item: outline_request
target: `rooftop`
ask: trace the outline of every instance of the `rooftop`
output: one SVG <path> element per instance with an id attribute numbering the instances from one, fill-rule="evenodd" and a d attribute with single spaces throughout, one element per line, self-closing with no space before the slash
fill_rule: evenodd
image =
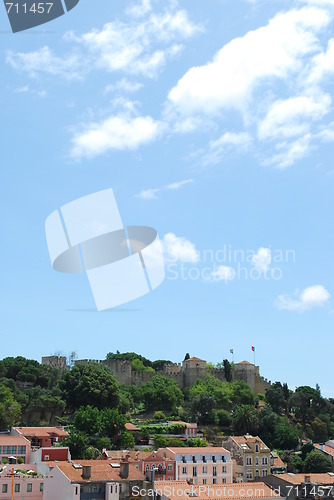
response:
<path id="1" fill-rule="evenodd" d="M 206 361 L 201 359 L 197 357 L 192 357 L 183 361 L 186 362 L 191 362 L 189 361 L 197 362 L 201 362 L 206 363 Z"/>
<path id="2" fill-rule="evenodd" d="M 5 434 L 7 435 L 0 435 L 0 445 L 15 445 L 21 445 L 25 446 L 26 445 L 30 445 L 30 442 L 23 436 L 12 436 Z"/>
<path id="3" fill-rule="evenodd" d="M 314 444 L 314 447 L 330 455 L 334 458 L 334 448 L 325 444 L 322 449 L 322 445 L 318 444 Z"/>
<path id="4" fill-rule="evenodd" d="M 334 484 L 334 473 L 308 473 L 300 474 L 286 473 L 284 474 L 277 474 L 279 475 L 274 474 L 273 476 L 292 484 L 299 484 L 307 482 L 305 478 L 309 478 L 309 482 L 321 484 L 326 485 Z"/>
<path id="5" fill-rule="evenodd" d="M 247 435 L 239 436 L 231 436 L 231 437 L 240 447 L 245 448 L 247 448 L 246 447 L 250 449 L 249 443 L 256 443 L 256 442 L 260 445 L 260 449 L 266 450 L 270 450 L 269 449 L 261 439 L 261 438 L 257 436 L 253 436 L 249 434 L 245 434 Z"/>
<path id="6" fill-rule="evenodd" d="M 159 452 L 162 450 L 167 449 L 171 451 L 172 453 L 177 454 L 187 455 L 191 454 L 192 455 L 203 455 L 210 454 L 214 455 L 221 454 L 229 454 L 229 451 L 222 447 L 213 447 L 208 446 L 206 447 L 173 447 L 161 448 L 158 450 Z"/>
<path id="7" fill-rule="evenodd" d="M 278 495 L 265 484 L 261 482 L 253 483 L 232 483 L 220 485 L 190 485 L 185 481 L 159 481 L 159 484 L 156 484 L 155 490 L 170 499 L 188 500 L 194 497 L 202 499 L 214 500 L 218 499 L 223 500 L 234 499 L 232 500 L 241 499 L 272 498 Z M 247 497 L 245 496 L 245 492 L 247 492 Z"/>
<path id="8" fill-rule="evenodd" d="M 120 467 L 112 467 L 112 465 L 109 461 L 93 460 L 75 460 L 70 463 L 68 462 L 60 462 L 55 465 L 71 480 L 69 481 L 79 483 L 92 482 L 119 481 L 125 480 L 120 477 Z M 127 480 L 135 481 L 136 480 L 145 480 L 145 476 L 134 466 L 129 463 L 129 474 Z M 83 468 L 78 466 L 91 466 L 91 477 L 88 479 L 83 479 L 82 474 Z"/>
<path id="9" fill-rule="evenodd" d="M 15 427 L 15 429 L 23 435 L 25 436 L 34 437 L 43 437 L 47 436 L 52 437 L 54 436 L 59 437 L 67 437 L 69 436 L 68 432 L 64 430 L 57 427 Z"/>

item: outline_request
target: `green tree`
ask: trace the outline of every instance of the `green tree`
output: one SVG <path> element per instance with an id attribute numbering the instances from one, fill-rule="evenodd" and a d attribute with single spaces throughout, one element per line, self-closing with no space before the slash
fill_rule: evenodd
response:
<path id="1" fill-rule="evenodd" d="M 135 440 L 132 433 L 128 432 L 129 431 L 124 431 L 119 437 L 119 438 L 117 441 L 117 446 L 122 449 L 133 449 L 135 445 Z"/>
<path id="2" fill-rule="evenodd" d="M 205 447 L 209 444 L 208 443 L 205 439 L 197 438 L 189 438 L 187 442 L 187 445 L 190 447 Z"/>
<path id="3" fill-rule="evenodd" d="M 85 433 L 78 430 L 72 428 L 69 433 L 69 437 L 66 441 L 66 446 L 69 446 L 70 451 L 72 459 L 82 459 L 84 456 L 89 444 L 88 438 Z"/>
<path id="4" fill-rule="evenodd" d="M 294 412 L 296 418 L 302 423 L 304 431 L 306 428 L 306 424 L 309 423 L 309 425 L 312 421 L 322 409 L 324 407 L 325 403 L 323 399 L 317 390 L 312 388 L 308 386 L 301 386 L 296 389 L 295 393 L 291 397 L 289 403 L 290 406 Z"/>
<path id="5" fill-rule="evenodd" d="M 312 430 L 313 430 L 314 440 L 318 442 L 322 442 L 327 440 L 328 438 L 328 431 L 327 424 L 318 417 L 315 417 L 315 418 L 311 424 Z"/>
<path id="6" fill-rule="evenodd" d="M 119 401 L 119 389 L 117 381 L 107 368 L 100 364 L 93 363 L 91 364 L 78 364 L 74 366 L 72 370 L 65 373 L 64 378 L 60 383 L 64 398 L 71 409 L 77 409 L 81 406 L 86 406 L 91 405 L 98 408 L 114 407 L 118 405 Z"/>
<path id="7" fill-rule="evenodd" d="M 248 433 L 257 434 L 258 426 L 258 416 L 256 411 L 253 406 L 249 405 L 239 405 L 234 408 L 233 414 L 233 427 L 235 432 L 244 434 Z"/>
<path id="8" fill-rule="evenodd" d="M 20 405 L 14 398 L 12 391 L 8 388 L 1 384 L 0 389 L 0 430 L 8 428 L 12 426 L 20 419 L 21 415 L 21 409 Z"/>
<path id="9" fill-rule="evenodd" d="M 331 471 L 331 460 L 322 453 L 316 450 L 314 450 L 307 454 L 304 463 L 303 471 L 313 473 L 325 473 Z"/>
<path id="10" fill-rule="evenodd" d="M 188 353 L 187 352 L 184 358 L 184 361 L 188 360 L 189 358 L 190 360 L 190 354 Z"/>
<path id="11" fill-rule="evenodd" d="M 84 459 L 89 460 L 101 460 L 102 458 L 102 452 L 96 447 L 92 446 L 88 446 L 85 450 L 83 456 Z"/>
<path id="12" fill-rule="evenodd" d="M 249 386 L 246 382 L 242 380 L 238 380 L 230 384 L 231 394 L 231 400 L 233 405 L 254 405 L 255 399 L 254 394 Z"/>
<path id="13" fill-rule="evenodd" d="M 274 438 L 273 436 L 275 447 L 281 449 L 290 450 L 294 450 L 298 446 L 299 442 L 299 433 L 297 429 L 292 425 L 291 425 L 286 417 L 281 417 L 280 421 L 275 427 L 274 434 Z"/>
<path id="14" fill-rule="evenodd" d="M 85 407 L 80 407 L 75 413 L 73 423 L 76 429 L 88 435 L 88 436 L 92 436 L 101 432 L 102 427 L 100 410 L 97 408 L 89 405 Z"/>
<path id="15" fill-rule="evenodd" d="M 285 412 L 286 407 L 287 403 L 284 392 L 282 384 L 280 382 L 276 382 L 270 386 L 266 391 L 266 402 L 270 405 L 274 412 L 280 415 Z"/>
<path id="16" fill-rule="evenodd" d="M 225 378 L 227 382 L 231 382 L 232 378 L 232 370 L 231 363 L 226 359 L 223 360 L 224 374 Z"/>
<path id="17" fill-rule="evenodd" d="M 272 409 L 271 405 L 266 404 L 259 413 L 259 435 L 264 442 L 269 448 L 273 448 L 276 446 L 274 436 L 276 426 L 280 423 L 280 418 Z"/>
<path id="18" fill-rule="evenodd" d="M 118 412 L 117 408 L 106 408 L 100 412 L 101 420 L 101 433 L 106 436 L 113 438 L 125 430 L 125 424 L 127 420 L 126 417 Z"/>
<path id="19" fill-rule="evenodd" d="M 307 455 L 308 454 L 312 451 L 314 450 L 314 444 L 313 446 L 312 442 L 308 442 L 304 444 L 303 444 L 301 448 L 301 457 L 303 461 L 304 461 Z"/>
<path id="20" fill-rule="evenodd" d="M 183 401 L 183 395 L 177 384 L 176 380 L 167 378 L 161 375 L 155 375 L 151 382 L 144 383 L 140 388 L 141 396 L 147 411 L 160 410 L 167 412 L 172 412 L 174 408 L 180 405 Z"/>

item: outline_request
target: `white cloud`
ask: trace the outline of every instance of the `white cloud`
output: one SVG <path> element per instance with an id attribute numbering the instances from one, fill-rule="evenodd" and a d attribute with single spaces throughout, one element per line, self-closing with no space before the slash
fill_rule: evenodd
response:
<path id="1" fill-rule="evenodd" d="M 292 297 L 287 294 L 283 294 L 278 297 L 275 303 L 278 309 L 302 312 L 309 309 L 315 308 L 319 308 L 323 307 L 328 303 L 330 298 L 330 294 L 324 286 L 320 285 L 315 285 L 305 288 L 301 293 L 297 290 Z"/>
<path id="2" fill-rule="evenodd" d="M 271 262 L 271 252 L 270 248 L 260 247 L 257 252 L 258 253 L 254 254 L 251 261 L 254 267 L 260 272 L 266 273 L 269 270 Z"/>
<path id="3" fill-rule="evenodd" d="M 318 54 L 313 58 L 312 65 L 313 66 L 310 74 L 307 80 L 312 83 L 314 82 L 316 83 L 322 80 L 326 76 L 334 73 L 334 39 L 330 39 L 327 46 L 327 50 Z"/>
<path id="4" fill-rule="evenodd" d="M 227 150 L 232 147 L 234 148 L 238 148 L 239 154 L 242 150 L 246 151 L 251 142 L 251 137 L 248 133 L 244 132 L 236 133 L 229 132 L 225 132 L 221 137 L 216 140 L 212 140 L 209 144 L 208 151 L 204 154 L 203 159 L 203 165 L 215 164 L 219 163 Z"/>
<path id="5" fill-rule="evenodd" d="M 175 191 L 181 189 L 183 186 L 194 183 L 194 179 L 186 179 L 186 180 L 174 182 L 172 183 L 159 188 L 152 188 L 146 189 L 141 191 L 137 196 L 138 197 L 144 200 L 151 200 L 156 199 L 158 198 L 157 193 L 162 191 L 167 190 Z"/>
<path id="6" fill-rule="evenodd" d="M 261 140 L 270 138 L 281 137 L 291 137 L 306 133 L 310 127 L 310 121 L 314 121 L 319 120 L 328 113 L 331 103 L 331 99 L 329 95 L 320 93 L 316 96 L 302 96 L 294 97 L 283 100 L 277 100 L 272 104 L 263 120 L 260 123 L 258 129 L 258 135 Z"/>
<path id="7" fill-rule="evenodd" d="M 235 277 L 236 273 L 234 269 L 230 266 L 220 265 L 211 274 L 212 278 L 215 280 L 219 280 L 227 282 L 228 281 L 232 281 Z"/>
<path id="8" fill-rule="evenodd" d="M 104 91 L 106 94 L 111 92 L 120 91 L 126 92 L 129 93 L 134 93 L 141 89 L 144 86 L 141 83 L 130 80 L 126 78 L 124 78 L 114 83 L 116 84 L 110 84 L 105 87 Z"/>
<path id="9" fill-rule="evenodd" d="M 161 190 L 157 188 L 155 189 L 150 189 L 142 190 L 137 196 L 142 199 L 145 200 L 151 200 L 156 199 L 158 198 L 157 193 Z"/>
<path id="10" fill-rule="evenodd" d="M 157 138 L 161 131 L 162 125 L 149 116 L 133 116 L 125 113 L 116 116 L 112 116 L 100 122 L 93 122 L 85 125 L 81 131 L 75 133 L 72 139 L 72 143 L 71 156 L 75 159 L 79 159 L 83 157 L 91 158 L 107 152 L 113 150 L 135 149 L 142 145 L 150 142 Z"/>
<path id="11" fill-rule="evenodd" d="M 195 245 L 190 241 L 183 237 L 178 237 L 173 233 L 167 233 L 164 237 L 162 241 L 163 248 L 166 261 L 178 262 L 176 261 L 195 263 L 200 262 L 199 253 L 196 249 Z"/>
<path id="12" fill-rule="evenodd" d="M 249 32 L 242 37 L 233 40 L 222 48 L 216 55 L 213 60 L 206 65 L 192 68 L 179 80 L 177 84 L 169 93 L 169 101 L 179 112 L 188 114 L 199 111 L 210 114 L 214 114 L 224 108 L 230 108 L 243 109 L 251 97 L 255 87 L 266 79 L 271 78 L 286 80 L 292 75 L 297 75 L 303 66 L 302 58 L 315 52 L 318 46 L 315 33 L 329 23 L 331 16 L 324 10 L 310 7 L 298 10 L 294 9 L 284 13 L 280 13 L 270 20 L 268 25 Z"/>
<path id="13" fill-rule="evenodd" d="M 275 165 L 280 168 L 284 169 L 294 164 L 298 160 L 302 159 L 309 153 L 312 148 L 311 139 L 311 134 L 307 134 L 299 138 L 292 142 L 284 142 L 277 144 L 276 148 L 279 152 L 271 157 L 263 161 L 263 165 Z"/>
<path id="14" fill-rule="evenodd" d="M 40 74 L 47 74 L 60 77 L 66 80 L 78 80 L 82 78 L 84 73 L 82 62 L 76 54 L 72 54 L 67 56 L 61 57 L 56 56 L 48 46 L 44 46 L 38 50 L 30 52 L 19 52 L 15 53 L 11 51 L 7 52 L 6 62 L 11 65 L 14 69 L 27 73 L 30 77 L 36 77 Z"/>
<path id="15" fill-rule="evenodd" d="M 7 56 L 7 63 L 17 70 L 25 72 L 34 77 L 40 74 L 48 74 L 68 80 L 79 79 L 98 69 L 110 72 L 118 71 L 152 78 L 156 76 L 170 58 L 176 57 L 183 48 L 182 43 L 203 30 L 190 20 L 187 11 L 174 8 L 166 9 L 161 13 L 151 13 L 150 2 L 143 0 L 142 4 L 126 10 L 131 19 L 126 22 L 118 20 L 107 23 L 100 29 L 94 29 L 82 34 L 77 34 L 72 31 L 66 33 L 63 38 L 72 46 L 66 55 L 58 56 L 47 46 L 33 52 L 9 52 Z"/>
<path id="16" fill-rule="evenodd" d="M 188 179 L 181 181 L 172 183 L 165 186 L 166 189 L 169 190 L 178 190 L 184 186 L 185 185 L 194 183 L 194 180 L 192 179 Z"/>

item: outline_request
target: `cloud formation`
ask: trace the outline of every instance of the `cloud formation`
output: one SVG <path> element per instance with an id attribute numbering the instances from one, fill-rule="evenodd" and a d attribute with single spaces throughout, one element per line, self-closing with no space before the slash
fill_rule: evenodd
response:
<path id="1" fill-rule="evenodd" d="M 278 297 L 275 303 L 278 309 L 285 310 L 303 312 L 310 309 L 323 307 L 328 304 L 330 299 L 330 295 L 326 288 L 322 285 L 314 285 L 304 289 L 302 292 L 297 291 L 291 296 L 287 294 L 283 294 Z"/>

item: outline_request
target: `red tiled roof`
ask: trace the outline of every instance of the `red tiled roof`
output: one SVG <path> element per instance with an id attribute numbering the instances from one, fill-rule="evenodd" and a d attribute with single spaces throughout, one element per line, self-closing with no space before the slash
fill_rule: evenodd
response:
<path id="1" fill-rule="evenodd" d="M 109 461 L 97 460 L 75 460 L 70 463 L 61 462 L 56 465 L 70 480 L 72 482 L 92 482 L 115 481 L 121 481 L 125 480 L 120 477 L 120 468 L 113 468 Z M 133 481 L 138 480 L 145 480 L 145 476 L 133 465 L 129 463 L 129 474 L 127 480 Z M 91 475 L 90 479 L 83 479 L 82 476 L 83 469 L 73 467 L 73 463 L 82 465 L 83 466 L 91 466 Z"/>
<path id="2" fill-rule="evenodd" d="M 61 437 L 67 437 L 69 436 L 68 432 L 57 427 L 15 427 L 15 429 L 23 435 L 25 436 L 34 437 L 54 437 L 52 436 Z"/>
<path id="3" fill-rule="evenodd" d="M 257 436 L 247 435 L 243 435 L 245 436 L 231 436 L 232 439 L 239 445 L 257 442 L 260 444 L 260 449 L 267 449 L 267 447 L 263 441 Z"/>
<path id="4" fill-rule="evenodd" d="M 334 458 L 334 448 L 331 447 L 327 445 L 323 445 L 323 449 L 321 449 L 321 445 L 319 444 L 314 444 L 314 447 L 330 455 Z"/>
<path id="5" fill-rule="evenodd" d="M 199 358 L 195 357 L 192 357 L 186 360 L 183 361 L 185 362 L 194 361 L 198 362 L 202 362 L 206 363 L 207 362 Z"/>
<path id="6" fill-rule="evenodd" d="M 0 435 L 0 445 L 20 445 L 26 446 L 24 445 L 30 445 L 30 442 L 23 436 L 18 435 L 16 436 L 12 436 L 5 434 L 7 435 Z"/>
<path id="7" fill-rule="evenodd" d="M 250 483 L 232 483 L 216 485 L 191 485 L 186 481 L 160 481 L 155 484 L 155 491 L 160 492 L 169 499 L 182 500 L 189 500 L 189 498 L 194 497 L 207 500 L 222 499 L 227 500 L 231 499 L 236 500 L 240 499 L 245 500 L 245 498 L 249 499 L 249 500 L 257 498 L 274 498 L 275 496 L 279 497 L 279 495 L 275 494 L 271 488 L 262 482 Z M 234 494 L 228 497 L 228 492 L 229 492 Z M 247 497 L 244 496 L 247 490 Z M 226 494 L 222 494 L 225 490 Z"/>
<path id="8" fill-rule="evenodd" d="M 296 474 L 287 473 L 283 474 L 274 474 L 273 476 L 292 484 L 300 484 L 305 482 L 305 478 L 308 477 L 311 483 L 316 483 L 325 485 L 334 484 L 334 476 L 329 473 L 314 473 Z"/>
<path id="9" fill-rule="evenodd" d="M 125 429 L 128 431 L 140 431 L 140 428 L 131 423 L 126 423 L 125 425 Z"/>

